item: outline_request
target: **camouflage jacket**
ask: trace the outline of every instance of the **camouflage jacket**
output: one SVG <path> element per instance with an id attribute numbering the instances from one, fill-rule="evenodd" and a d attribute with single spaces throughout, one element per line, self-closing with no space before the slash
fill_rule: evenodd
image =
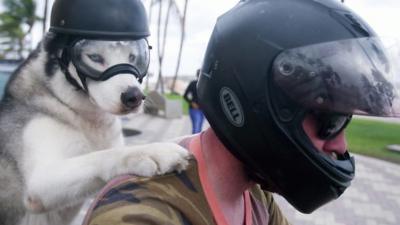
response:
<path id="1" fill-rule="evenodd" d="M 117 178 L 110 182 L 100 193 L 94 202 L 85 219 L 84 225 L 200 225 L 227 225 L 224 217 L 217 206 L 216 199 L 211 198 L 210 191 L 205 184 L 209 182 L 204 178 L 205 164 L 204 160 L 199 152 L 201 148 L 197 138 L 188 138 L 181 141 L 181 145 L 192 150 L 196 159 L 191 159 L 188 168 L 184 171 L 148 178 L 141 178 L 130 176 Z M 289 223 L 283 215 L 275 202 L 271 193 L 262 191 L 259 186 L 255 186 L 250 190 L 244 193 L 246 213 L 245 212 L 246 225 L 259 225 L 263 224 L 278 225 L 288 225 Z"/>
<path id="2" fill-rule="evenodd" d="M 197 169 L 197 162 L 193 159 L 187 169 L 180 173 L 175 173 L 149 178 L 139 178 L 131 176 L 118 178 L 110 183 L 100 194 L 93 204 L 86 217 L 84 224 L 89 225 L 188 225 L 212 225 L 216 224 L 212 211 L 208 203 L 201 185 Z M 281 225 L 289 224 L 274 201 L 272 193 L 264 192 L 256 185 L 250 192 L 252 208 L 252 225 L 262 224 Z"/>

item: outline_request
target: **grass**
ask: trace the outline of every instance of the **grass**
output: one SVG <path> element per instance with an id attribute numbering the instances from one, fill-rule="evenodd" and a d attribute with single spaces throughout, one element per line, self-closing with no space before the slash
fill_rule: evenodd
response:
<path id="1" fill-rule="evenodd" d="M 346 130 L 346 134 L 349 146 L 351 152 L 376 158 L 388 161 L 395 163 L 400 164 L 400 153 L 387 150 L 385 146 L 392 144 L 400 144 L 400 124 L 393 124 L 370 120 L 362 119 L 353 119 L 349 126 Z"/>
<path id="2" fill-rule="evenodd" d="M 169 99 L 180 100 L 182 101 L 183 113 L 186 115 L 188 115 L 189 106 L 187 102 L 184 100 L 183 96 L 176 94 L 165 94 L 166 98 Z"/>

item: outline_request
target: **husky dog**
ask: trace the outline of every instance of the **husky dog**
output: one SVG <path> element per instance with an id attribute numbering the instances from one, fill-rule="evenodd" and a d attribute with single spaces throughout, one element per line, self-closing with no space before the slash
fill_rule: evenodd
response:
<path id="1" fill-rule="evenodd" d="M 141 176 L 150 176 L 184 168 L 187 163 L 188 154 L 186 150 L 172 143 L 157 143 L 140 146 L 124 147 L 120 121 L 117 116 L 137 111 L 144 97 L 137 77 L 122 71 L 117 75 L 102 80 L 82 79 L 77 71 L 76 64 L 70 62 L 64 70 L 59 62 L 61 51 L 57 45 L 57 36 L 49 34 L 39 47 L 13 75 L 7 86 L 5 95 L 0 106 L 0 225 L 60 225 L 69 224 L 75 216 L 85 199 L 96 192 L 113 177 L 124 174 L 135 174 Z M 87 66 L 100 71 L 117 64 L 128 64 L 137 60 L 136 47 L 129 47 L 123 42 L 111 42 L 91 41 L 80 44 L 77 60 Z"/>

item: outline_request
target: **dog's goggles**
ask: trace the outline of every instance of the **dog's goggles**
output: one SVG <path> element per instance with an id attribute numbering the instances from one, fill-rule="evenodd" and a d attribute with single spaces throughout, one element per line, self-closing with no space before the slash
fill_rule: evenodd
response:
<path id="1" fill-rule="evenodd" d="M 396 42 L 374 38 L 359 38 L 318 44 L 286 50 L 276 57 L 273 67 L 273 77 L 275 84 L 297 103 L 307 109 L 347 115 L 358 114 L 376 116 L 400 117 L 400 98 L 399 94 L 400 86 L 400 60 L 399 53 L 392 51 L 399 49 Z M 331 124 L 344 124 L 345 118 L 341 118 Z"/>
<path id="2" fill-rule="evenodd" d="M 147 73 L 150 59 L 150 48 L 146 39 L 135 40 L 117 41 L 96 40 L 82 39 L 74 44 L 71 50 L 71 59 L 78 72 L 79 73 L 93 80 L 102 81 L 106 80 L 113 76 L 120 74 L 131 74 L 137 77 L 140 83 Z"/>

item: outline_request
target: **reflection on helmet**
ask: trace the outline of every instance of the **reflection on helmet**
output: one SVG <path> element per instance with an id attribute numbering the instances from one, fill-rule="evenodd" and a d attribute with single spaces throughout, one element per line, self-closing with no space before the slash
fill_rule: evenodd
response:
<path id="1" fill-rule="evenodd" d="M 313 45 L 287 50 L 281 53 L 276 59 L 274 63 L 274 79 L 278 86 L 289 96 L 299 104 L 307 108 L 313 108 L 328 111 L 350 114 L 363 114 L 377 116 L 400 116 L 400 112 L 395 104 L 395 98 L 399 98 L 399 92 L 396 86 L 396 76 L 400 71 L 395 71 L 397 67 L 391 67 L 396 61 L 382 51 L 383 47 L 377 48 L 379 41 L 375 38 L 360 38 Z"/>
<path id="2" fill-rule="evenodd" d="M 219 18 L 208 45 L 198 85 L 198 94 L 201 106 L 212 128 L 227 148 L 246 165 L 248 174 L 266 189 L 280 194 L 299 210 L 308 213 L 340 196 L 350 184 L 354 176 L 355 168 L 353 158 L 347 153 L 334 159 L 318 151 L 304 132 L 302 124 L 306 115 L 316 113 L 318 119 L 325 121 L 319 125 L 320 137 L 329 138 L 335 135 L 346 126 L 352 114 L 358 113 L 381 116 L 399 116 L 398 86 L 399 80 L 395 78 L 396 70 L 393 63 L 375 34 L 363 20 L 339 2 L 332 1 L 286 0 L 248 0 L 243 1 Z M 236 96 L 235 105 L 241 106 L 241 116 L 243 123 L 237 126 L 225 112 L 221 97 L 222 90 L 230 90 L 232 96 Z"/>

